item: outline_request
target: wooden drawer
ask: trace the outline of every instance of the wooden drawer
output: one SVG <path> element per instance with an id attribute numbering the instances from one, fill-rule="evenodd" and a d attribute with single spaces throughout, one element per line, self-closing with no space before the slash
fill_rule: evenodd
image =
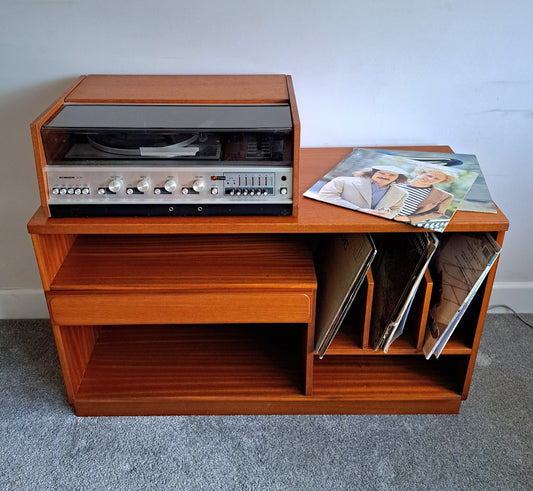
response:
<path id="1" fill-rule="evenodd" d="M 145 293 L 63 293 L 59 292 L 49 293 L 47 297 L 52 321 L 58 325 L 115 325 L 138 324 L 173 324 L 252 323 L 310 323 L 313 316 L 314 295 L 312 291 L 278 291 L 206 292 L 178 293 Z"/>

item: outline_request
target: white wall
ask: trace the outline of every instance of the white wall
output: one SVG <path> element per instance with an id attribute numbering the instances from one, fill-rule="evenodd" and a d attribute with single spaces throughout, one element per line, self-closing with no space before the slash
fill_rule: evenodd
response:
<path id="1" fill-rule="evenodd" d="M 529 252 L 533 237 L 530 224 L 529 198 L 533 172 L 533 66 L 530 49 L 533 44 L 533 3 L 529 0 L 399 0 L 339 0 L 327 1 L 307 0 L 241 0 L 180 2 L 175 0 L 91 0 L 0 0 L 0 173 L 0 317 L 46 317 L 41 287 L 26 225 L 39 202 L 28 124 L 81 73 L 205 74 L 210 73 L 287 73 L 293 76 L 302 125 L 302 146 L 344 146 L 402 144 L 449 144 L 456 152 L 477 154 L 494 199 L 511 221 L 497 276 L 493 303 L 505 303 L 522 312 L 533 312 L 533 258 Z"/>

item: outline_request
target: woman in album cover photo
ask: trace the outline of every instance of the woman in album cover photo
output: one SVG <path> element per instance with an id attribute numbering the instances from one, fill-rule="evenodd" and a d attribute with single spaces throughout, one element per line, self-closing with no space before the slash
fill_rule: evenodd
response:
<path id="1" fill-rule="evenodd" d="M 441 170 L 423 168 L 416 171 L 415 176 L 405 184 L 399 186 L 408 193 L 400 212 L 396 215 L 394 219 L 405 223 L 415 224 L 429 219 L 445 217 L 445 213 L 452 201 L 453 195 L 445 191 L 439 189 L 435 186 L 442 183 L 450 183 L 454 182 L 455 178 L 450 172 L 446 173 Z"/>

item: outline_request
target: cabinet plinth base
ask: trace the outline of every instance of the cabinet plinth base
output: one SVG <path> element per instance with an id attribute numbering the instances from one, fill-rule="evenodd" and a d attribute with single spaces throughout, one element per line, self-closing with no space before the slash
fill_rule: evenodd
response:
<path id="1" fill-rule="evenodd" d="M 359 399 L 347 400 L 333 400 L 302 396 L 280 400 L 248 399 L 230 399 L 226 400 L 201 398 L 187 400 L 175 398 L 119 399 L 93 400 L 76 400 L 74 405 L 76 416 L 154 416 L 177 415 L 275 415 L 290 414 L 297 415 L 330 414 L 348 415 L 363 414 L 458 414 L 461 403 L 460 396 L 446 398 L 414 401 L 410 400 L 391 400 L 384 397 L 380 400 L 374 400 L 368 401 Z"/>

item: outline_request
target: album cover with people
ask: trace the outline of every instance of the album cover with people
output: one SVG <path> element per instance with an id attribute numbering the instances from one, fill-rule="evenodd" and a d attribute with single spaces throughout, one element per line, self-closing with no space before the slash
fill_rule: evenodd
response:
<path id="1" fill-rule="evenodd" d="M 427 164 L 408 158 L 382 153 L 373 150 L 357 148 L 304 193 L 305 197 L 353 210 L 439 232 L 443 231 L 471 188 L 478 175 L 476 172 L 451 166 Z"/>
<path id="2" fill-rule="evenodd" d="M 478 175 L 472 186 L 459 207 L 460 211 L 469 211 L 487 213 L 497 213 L 496 207 L 493 201 L 486 181 L 477 158 L 475 154 L 459 154 L 453 153 L 431 152 L 411 151 L 394 149 L 373 149 L 378 152 L 408 158 L 426 164 L 442 165 L 456 169 L 473 171 Z"/>

